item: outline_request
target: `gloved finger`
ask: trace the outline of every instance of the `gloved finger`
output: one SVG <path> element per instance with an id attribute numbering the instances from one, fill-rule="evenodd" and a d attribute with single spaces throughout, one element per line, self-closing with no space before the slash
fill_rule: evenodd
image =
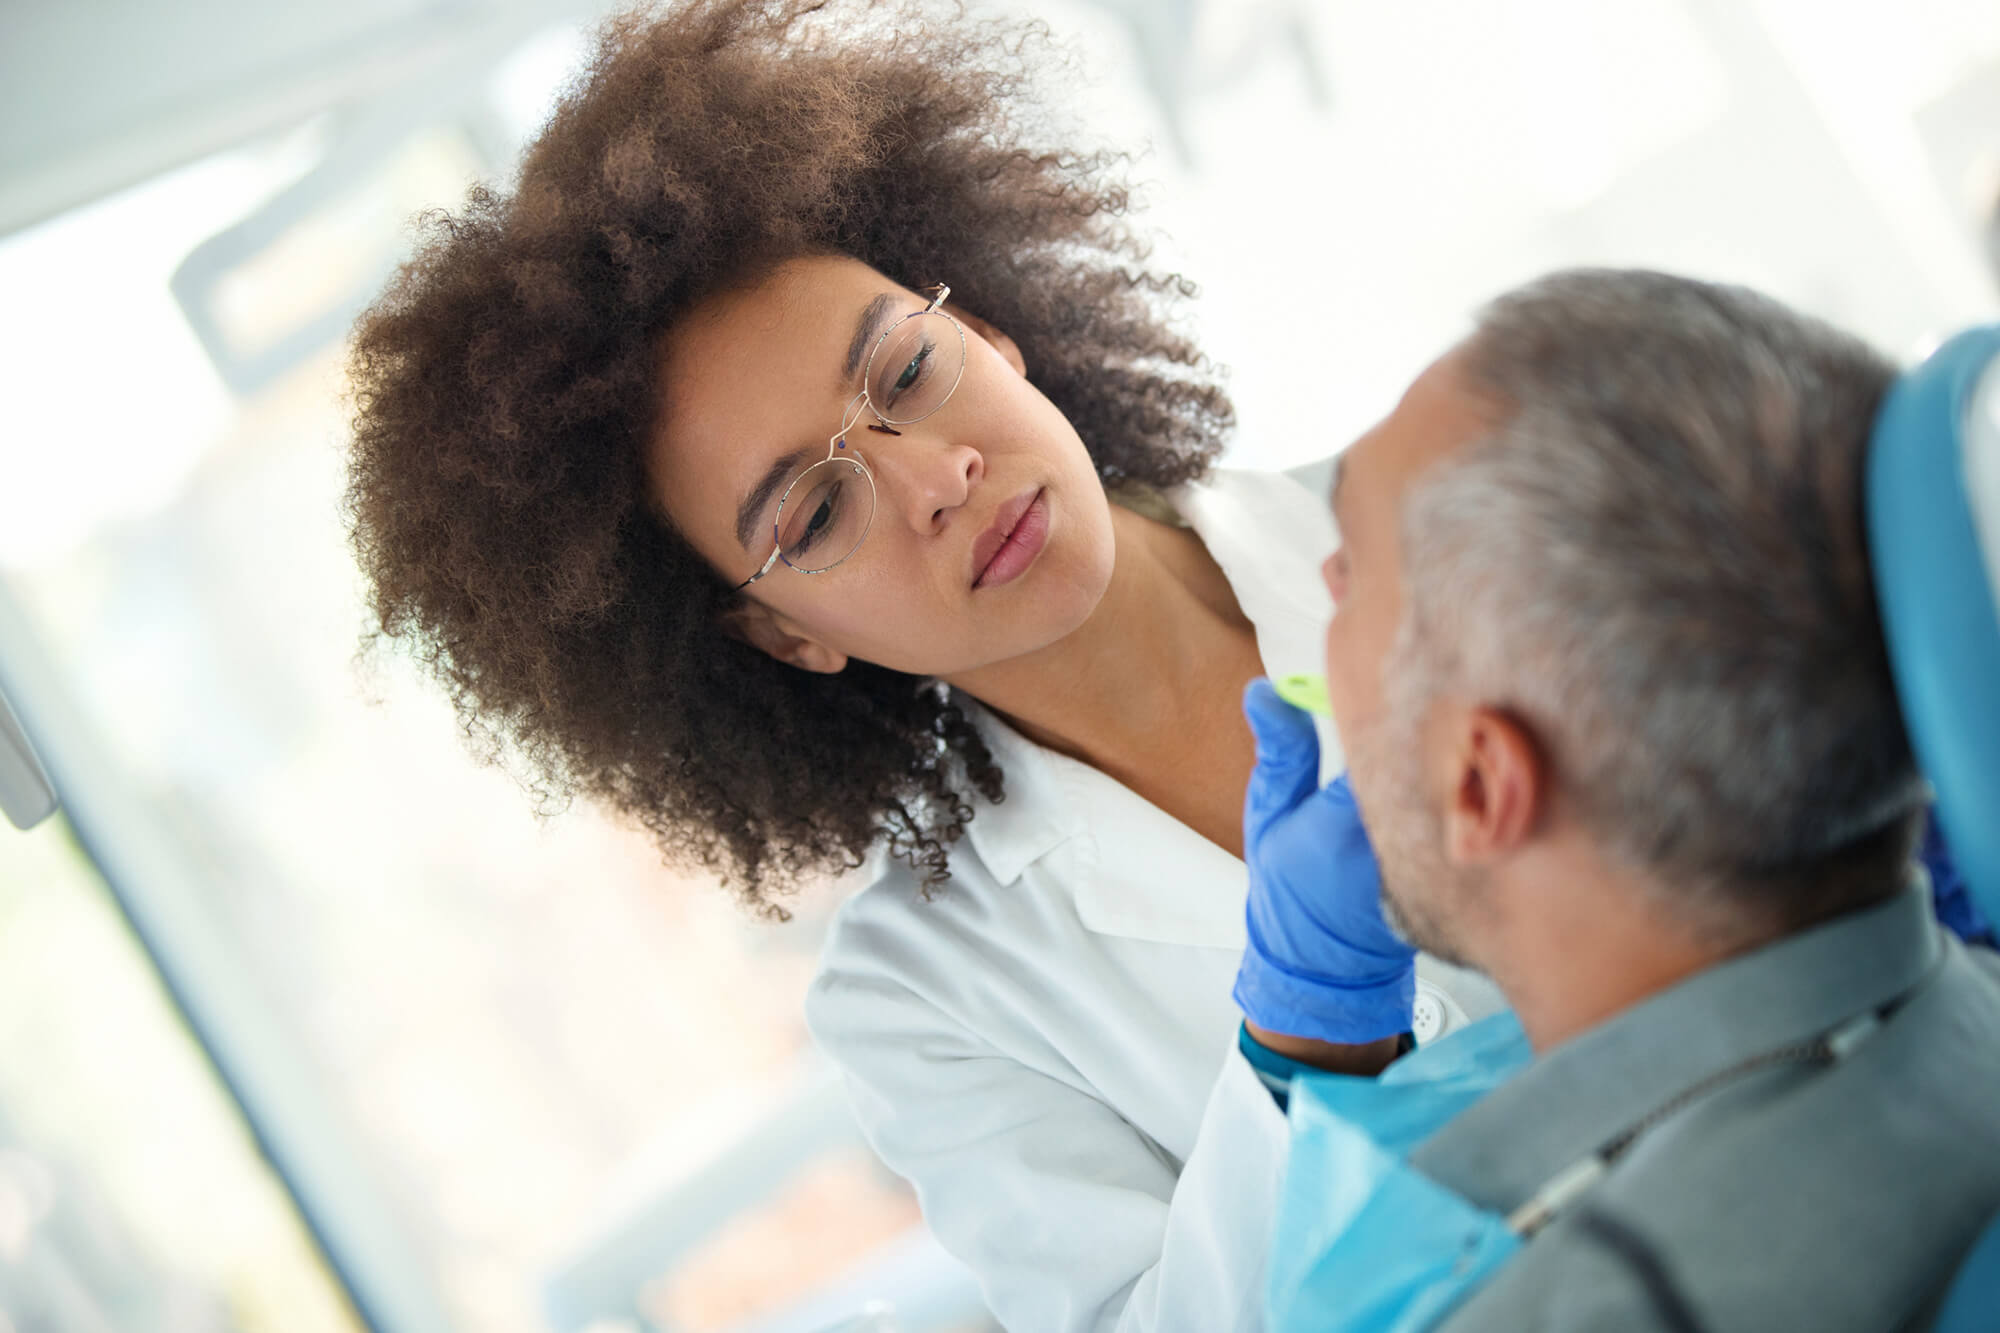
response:
<path id="1" fill-rule="evenodd" d="M 1319 840 L 1329 851 L 1342 856 L 1365 854 L 1372 862 L 1373 853 L 1357 802 L 1351 788 L 1348 774 L 1342 773 L 1324 786 L 1319 788 L 1295 808 L 1294 818 L 1317 826 Z"/>
<path id="2" fill-rule="evenodd" d="M 1245 690 L 1243 708 L 1256 742 L 1256 762 L 1245 795 L 1245 841 L 1257 840 L 1273 818 L 1305 800 L 1318 786 L 1319 752 L 1318 736 L 1310 716 L 1282 700 L 1268 678 L 1258 677 Z"/>
<path id="3" fill-rule="evenodd" d="M 1302 890 L 1288 910 L 1337 936 L 1348 933 L 1337 926 L 1340 919 L 1359 910 L 1365 916 L 1372 911 L 1381 884 L 1377 859 L 1344 774 L 1272 818 L 1259 843 L 1262 862 L 1299 868 L 1304 874 L 1296 877 Z"/>

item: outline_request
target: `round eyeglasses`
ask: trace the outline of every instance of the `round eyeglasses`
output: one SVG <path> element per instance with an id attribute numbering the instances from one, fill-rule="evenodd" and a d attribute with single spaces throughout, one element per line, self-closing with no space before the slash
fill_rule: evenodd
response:
<path id="1" fill-rule="evenodd" d="M 830 439 L 827 457 L 802 471 L 784 490 L 774 521 L 775 550 L 758 571 L 736 586 L 739 591 L 767 575 L 780 561 L 801 573 L 823 573 L 848 559 L 858 548 L 872 525 L 877 491 L 871 470 L 846 438 L 865 412 L 876 417 L 867 429 L 891 435 L 939 410 L 955 389 L 965 369 L 966 349 L 963 327 L 941 308 L 951 289 L 936 284 L 928 307 L 897 319 L 875 341 L 864 364 L 860 391 L 844 410 L 839 428 Z"/>

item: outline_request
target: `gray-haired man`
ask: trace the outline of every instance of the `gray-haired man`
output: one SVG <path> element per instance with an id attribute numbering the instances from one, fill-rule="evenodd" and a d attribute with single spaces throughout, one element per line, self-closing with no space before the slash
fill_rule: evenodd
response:
<path id="1" fill-rule="evenodd" d="M 1334 502 L 1343 542 L 1325 571 L 1337 606 L 1328 637 L 1328 685 L 1390 920 L 1411 943 L 1491 975 L 1517 1015 L 1527 1066 L 1416 1143 L 1393 1190 L 1360 1202 L 1352 1153 L 1329 1170 L 1319 1139 L 1295 1139 L 1278 1277 L 1348 1272 L 1362 1286 L 1324 1290 L 1326 1326 L 1338 1326 L 1365 1286 L 1388 1308 L 1421 1309 L 1423 1280 L 1397 1276 L 1398 1247 L 1451 1207 L 1465 1248 L 1435 1270 L 1456 1294 L 1443 1329 L 1891 1329 L 1920 1320 L 2000 1197 L 2000 958 L 1941 933 L 1909 871 L 1925 799 L 1896 706 L 1863 543 L 1861 475 L 1868 434 L 1893 368 L 1856 341 L 1752 293 L 1648 273 L 1579 271 L 1546 278 L 1489 306 L 1471 337 L 1422 374 L 1390 417 L 1344 454 Z M 1387 1105 L 1369 1089 L 1316 1078 L 1293 1098 L 1323 1107 Z M 1313 1210 L 1338 1206 L 1377 1235 L 1312 1227 Z M 1354 1050 L 1289 1055 L 1355 1073 Z M 1418 1069 L 1479 1028 L 1404 1059 Z M 1273 1308 L 1319 1323 L 1278 1290 Z"/>

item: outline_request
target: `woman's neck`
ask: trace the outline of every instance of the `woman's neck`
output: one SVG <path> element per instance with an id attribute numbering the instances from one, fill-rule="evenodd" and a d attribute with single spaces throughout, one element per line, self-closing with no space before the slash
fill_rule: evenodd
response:
<path id="1" fill-rule="evenodd" d="M 949 683 L 983 701 L 1031 739 L 1110 774 L 1233 851 L 1241 844 L 1236 821 L 1253 751 L 1238 711 L 1242 685 L 1261 669 L 1252 626 L 1239 607 L 1226 578 L 1196 536 L 1113 505 L 1116 560 L 1108 591 L 1083 626 L 1039 652 L 950 677 Z M 1220 815 L 1206 808 L 1224 796 Z"/>

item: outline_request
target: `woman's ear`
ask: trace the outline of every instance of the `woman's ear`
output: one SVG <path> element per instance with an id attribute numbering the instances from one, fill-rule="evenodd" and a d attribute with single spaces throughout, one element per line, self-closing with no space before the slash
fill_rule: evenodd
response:
<path id="1" fill-rule="evenodd" d="M 1018 346 L 1009 336 L 995 326 L 963 309 L 953 312 L 960 323 L 994 348 L 1014 370 L 1025 378 L 1026 374 L 1025 362 Z"/>
<path id="2" fill-rule="evenodd" d="M 723 614 L 721 622 L 724 632 L 756 648 L 779 661 L 802 670 L 824 674 L 834 674 L 843 670 L 848 660 L 847 655 L 797 632 L 795 626 L 780 614 L 757 602 L 746 603 Z"/>

